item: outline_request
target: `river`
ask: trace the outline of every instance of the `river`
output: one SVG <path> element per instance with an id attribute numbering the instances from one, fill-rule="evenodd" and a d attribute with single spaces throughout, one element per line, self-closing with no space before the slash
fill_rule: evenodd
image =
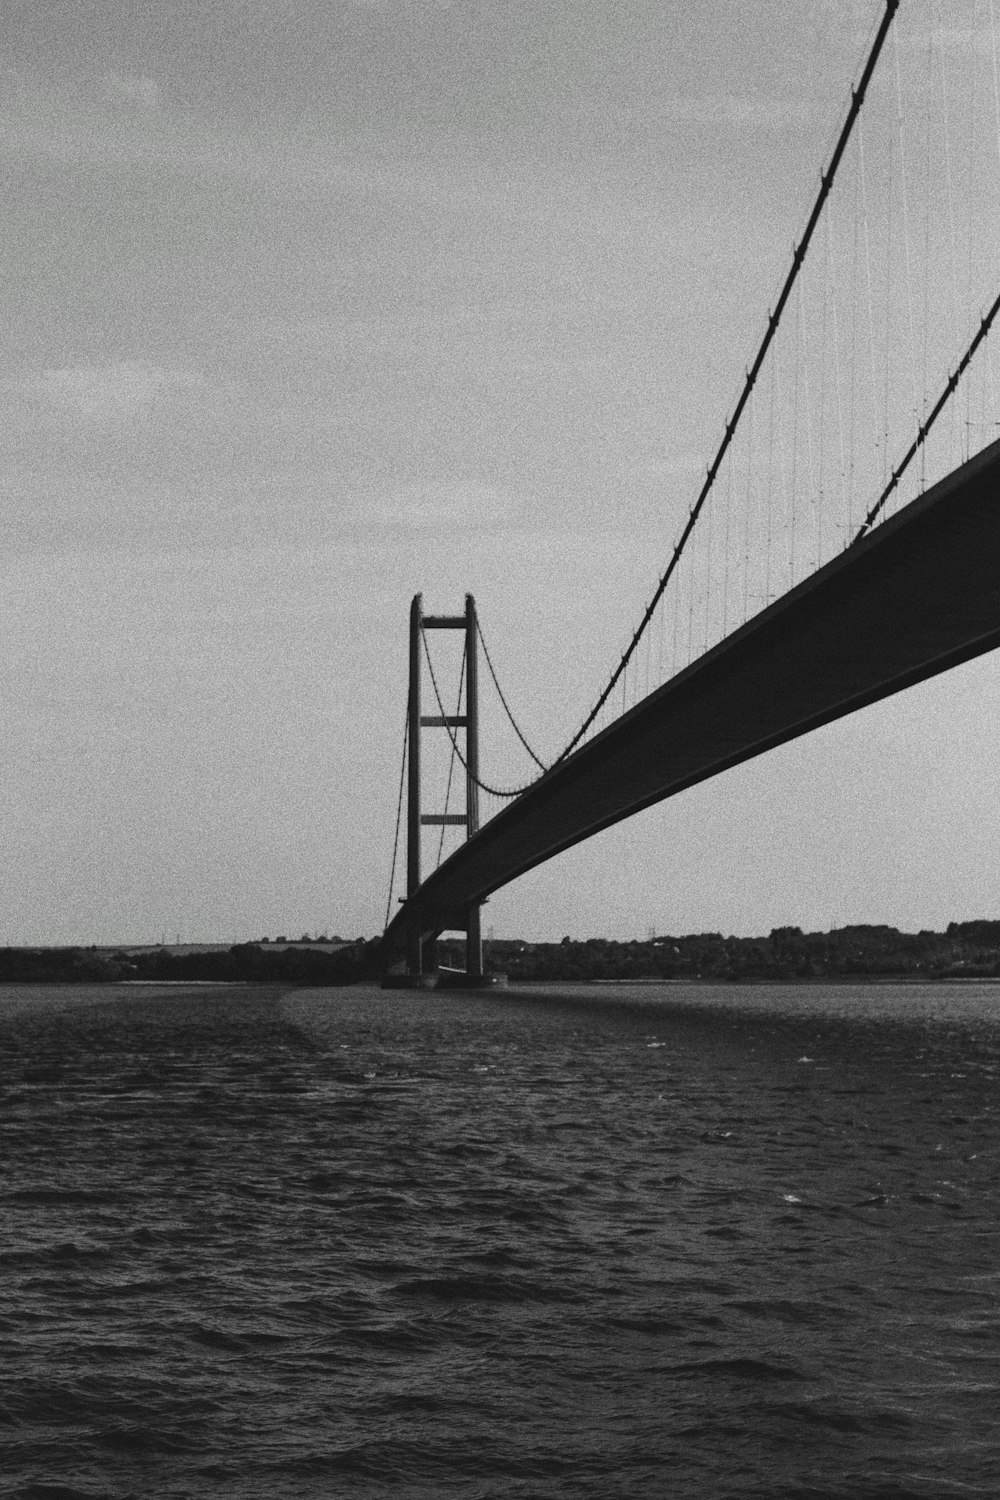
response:
<path id="1" fill-rule="evenodd" d="M 6 987 L 0 990 L 0 1464 L 13 1500 L 148 1497 L 649 1497 L 994 1497 L 1000 1488 L 1000 1193 L 998 1105 L 1000 985 L 549 987 L 466 996 L 357 988 L 289 991 L 207 986 Z"/>

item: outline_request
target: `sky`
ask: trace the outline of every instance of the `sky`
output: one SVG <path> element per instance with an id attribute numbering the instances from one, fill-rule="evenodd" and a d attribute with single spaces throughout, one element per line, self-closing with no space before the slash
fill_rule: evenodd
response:
<path id="1" fill-rule="evenodd" d="M 0 0 L 0 189 L 4 205 L 0 390 L 0 944 L 238 940 L 278 934 L 380 932 L 388 894 L 405 705 L 408 603 L 419 590 L 429 611 L 457 612 L 471 591 L 511 707 L 545 758 L 556 754 L 596 697 L 659 577 L 751 360 L 883 4 L 866 0 L 183 0 Z M 829 927 L 868 920 L 911 930 L 1000 913 L 1000 664 L 990 656 L 784 747 L 626 821 L 494 895 L 483 928 L 526 939 Z M 992 7 L 956 0 L 973 40 Z"/>

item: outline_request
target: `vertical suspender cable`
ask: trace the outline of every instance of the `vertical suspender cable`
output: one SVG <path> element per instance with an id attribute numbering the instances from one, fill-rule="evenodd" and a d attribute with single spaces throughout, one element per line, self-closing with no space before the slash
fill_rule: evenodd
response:
<path id="1" fill-rule="evenodd" d="M 798 483 L 798 425 L 800 381 L 802 360 L 801 305 L 801 287 L 796 300 L 796 317 L 795 334 L 792 344 L 793 352 L 792 452 L 789 513 L 789 587 L 793 587 L 795 583 L 797 493 Z"/>
<path id="2" fill-rule="evenodd" d="M 447 816 L 449 810 L 451 789 L 456 758 L 456 740 L 451 738 L 451 749 L 443 812 Z M 463 647 L 456 711 L 456 717 L 460 716 L 463 689 L 465 681 L 467 647 Z M 441 828 L 437 858 L 438 866 L 442 859 L 446 825 L 442 823 Z"/>
<path id="3" fill-rule="evenodd" d="M 389 925 L 395 882 L 402 818 L 403 796 L 406 774 L 410 715 L 410 707 L 408 702 L 404 728 L 403 745 L 393 852 L 385 921 L 384 928 Z"/>
<path id="4" fill-rule="evenodd" d="M 922 419 L 926 418 L 929 396 L 929 323 L 931 248 L 931 113 L 930 102 L 933 96 L 933 37 L 929 34 L 928 43 L 926 87 L 928 98 L 924 149 L 925 159 L 923 291 L 922 388 Z M 926 454 L 921 450 L 920 487 L 922 491 L 926 484 Z"/>
<path id="5" fill-rule="evenodd" d="M 808 487 L 813 497 L 813 507 L 815 516 L 815 499 L 817 488 L 816 470 L 813 437 L 813 410 L 811 396 L 809 356 L 810 342 L 806 336 L 804 319 L 805 305 L 801 282 L 798 293 L 800 333 L 802 337 L 802 361 L 804 396 L 803 405 L 805 435 L 805 469 Z"/>
<path id="6" fill-rule="evenodd" d="M 884 294 L 885 321 L 884 342 L 885 347 L 882 410 L 883 420 L 883 442 L 884 462 L 882 483 L 885 484 L 885 474 L 888 464 L 890 423 L 889 418 L 890 390 L 891 345 L 893 328 L 892 315 L 893 263 L 892 249 L 893 201 L 895 188 L 894 159 L 895 138 L 893 130 L 889 129 L 886 203 L 887 204 Z"/>
<path id="7" fill-rule="evenodd" d="M 869 511 L 855 538 L 854 544 L 862 539 L 880 513 L 917 452 L 922 448 L 937 418 L 950 399 L 979 347 L 987 336 L 1000 310 L 999 294 L 983 318 L 977 331 L 958 366 L 949 378 L 933 409 L 919 430 L 912 444 L 894 471 L 882 494 Z"/>
<path id="8" fill-rule="evenodd" d="M 907 325 L 909 340 L 908 361 L 911 373 L 912 389 L 912 408 L 914 420 L 918 420 L 919 408 L 919 391 L 917 375 L 916 338 L 914 317 L 909 212 L 907 185 L 903 99 L 898 37 L 898 33 L 894 33 L 894 53 L 897 115 L 900 147 L 900 177 L 907 308 Z"/>
<path id="9" fill-rule="evenodd" d="M 815 541 L 815 561 L 817 568 L 822 562 L 825 477 L 825 442 L 827 387 L 827 379 L 829 358 L 828 345 L 828 328 L 830 293 L 830 219 L 827 215 L 822 272 L 821 329 L 819 346 L 821 353 L 819 384 L 819 428 L 817 461 L 818 487 L 815 493 L 817 518 Z"/>
<path id="10" fill-rule="evenodd" d="M 951 254 L 951 281 L 953 326 L 957 328 L 959 323 L 958 253 L 950 136 L 947 83 L 942 42 L 938 48 L 939 69 L 941 88 L 947 198 L 948 206 Z M 956 408 L 954 437 L 958 437 L 958 459 L 961 460 L 961 446 L 960 411 Z M 944 37 L 944 21 L 942 0 L 938 0 L 938 35 Z"/>
<path id="11" fill-rule="evenodd" d="M 859 248 L 861 215 L 859 210 L 860 198 L 860 170 L 855 174 L 851 277 L 851 340 L 850 367 L 851 375 L 848 428 L 850 445 L 847 484 L 848 507 L 847 512 L 848 531 L 853 530 L 854 496 L 857 444 L 858 358 L 858 287 L 860 252 Z"/>
<path id="12" fill-rule="evenodd" d="M 867 180 L 863 126 L 858 131 L 859 155 L 859 170 L 861 187 L 865 266 L 867 298 L 868 345 L 870 372 L 870 392 L 868 406 L 872 413 L 876 412 L 877 389 L 878 385 L 876 367 L 874 316 L 874 294 L 872 276 L 871 243 L 868 203 Z M 887 444 L 883 444 L 881 482 L 885 482 L 888 455 Z M 879 446 L 876 435 L 875 448 Z"/>
<path id="13" fill-rule="evenodd" d="M 973 222 L 975 199 L 973 188 L 973 162 L 976 142 L 977 92 L 977 73 L 975 52 L 973 52 L 972 65 L 972 78 L 969 91 L 969 130 L 966 156 L 968 212 L 968 225 L 967 286 L 964 304 L 967 308 L 972 302 L 973 272 L 973 247 L 974 243 Z M 964 459 L 968 460 L 972 451 L 972 380 L 966 383 Z M 975 37 L 978 6 L 973 0 L 973 34 Z"/>
<path id="14" fill-rule="evenodd" d="M 675 569 L 689 537 L 696 524 L 750 397 L 803 262 L 864 100 L 885 41 L 901 0 L 886 0 L 886 9 L 856 89 L 852 90 L 850 106 L 827 169 L 821 176 L 820 190 L 802 238 L 793 253 L 792 265 L 778 298 L 756 357 L 747 374 L 744 386 L 731 418 L 726 426 L 722 442 L 707 472 L 705 480 L 651 601 L 609 681 L 590 713 L 557 759 L 557 763 L 567 757 L 587 732 L 623 674 Z"/>

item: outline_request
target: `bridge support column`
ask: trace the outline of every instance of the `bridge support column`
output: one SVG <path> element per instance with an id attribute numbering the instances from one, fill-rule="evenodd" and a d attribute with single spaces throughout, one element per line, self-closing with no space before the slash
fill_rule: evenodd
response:
<path id="1" fill-rule="evenodd" d="M 421 776 L 420 755 L 421 733 L 421 656 L 422 634 L 422 595 L 418 593 L 411 601 L 409 635 L 408 747 L 407 854 L 407 898 L 412 897 L 421 884 L 421 809 L 420 804 Z M 406 975 L 416 982 L 424 971 L 422 937 L 419 922 L 410 921 L 407 928 L 407 950 Z"/>
<path id="2" fill-rule="evenodd" d="M 467 837 L 471 837 L 479 830 L 479 727 L 478 704 L 478 630 L 475 601 L 469 593 L 466 597 L 465 621 L 466 681 L 466 815 Z M 475 902 L 467 909 L 466 928 L 466 972 L 470 980 L 480 981 L 483 974 L 483 962 L 481 928 L 481 905 Z"/>
<path id="3" fill-rule="evenodd" d="M 481 924 L 481 906 L 476 902 L 468 908 L 466 923 L 466 971 L 470 981 L 479 982 L 483 975 L 483 962 Z"/>
<path id="4" fill-rule="evenodd" d="M 411 603 L 409 633 L 407 856 L 407 900 L 413 897 L 421 886 L 421 830 L 424 825 L 456 824 L 464 827 L 469 838 L 479 829 L 478 629 L 474 597 L 467 594 L 464 614 L 453 616 L 424 616 L 421 595 L 415 595 Z M 453 737 L 460 730 L 465 730 L 466 806 L 464 813 L 423 814 L 421 806 L 421 733 L 425 727 L 445 727 Z M 464 631 L 465 663 L 464 713 L 442 716 L 441 712 L 422 715 L 421 702 L 424 631 L 430 629 Z M 418 920 L 407 924 L 406 961 L 406 982 L 413 985 L 430 982 L 437 969 L 436 936 L 426 937 Z M 473 982 L 480 982 L 483 972 L 480 906 L 479 902 L 466 908 L 466 973 Z"/>

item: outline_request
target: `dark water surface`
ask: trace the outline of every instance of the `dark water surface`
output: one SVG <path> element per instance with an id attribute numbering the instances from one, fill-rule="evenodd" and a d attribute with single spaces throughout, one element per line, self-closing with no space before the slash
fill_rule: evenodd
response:
<path id="1" fill-rule="evenodd" d="M 542 990 L 467 998 L 355 989 L 288 993 L 231 988 L 0 989 L 0 1469 L 11 1497 L 435 1496 L 992 1497 L 1000 1493 L 1000 1260 L 997 1087 L 1000 987 L 745 989 L 669 987 Z"/>

